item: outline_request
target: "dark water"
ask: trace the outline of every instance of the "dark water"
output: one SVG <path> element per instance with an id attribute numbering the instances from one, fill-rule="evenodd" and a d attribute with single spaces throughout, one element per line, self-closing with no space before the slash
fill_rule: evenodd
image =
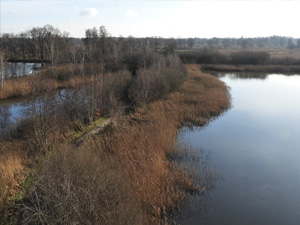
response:
<path id="1" fill-rule="evenodd" d="M 17 122 L 21 120 L 24 116 L 24 111 L 28 106 L 29 102 L 27 102 L 21 99 L 12 99 L 14 100 L 9 100 L 1 101 L 0 104 L 0 139 L 4 136 L 9 134 L 15 130 Z"/>
<path id="2" fill-rule="evenodd" d="M 219 78 L 230 87 L 230 92 L 232 99 L 232 108 L 223 115 L 210 123 L 207 127 L 193 131 L 185 130 L 180 134 L 179 139 L 187 142 L 194 148 L 210 155 L 210 163 L 214 166 L 214 170 L 220 177 L 215 183 L 215 188 L 211 192 L 203 213 L 184 211 L 183 216 L 180 220 L 180 224 L 223 225 L 269 225 L 300 225 L 300 76 L 271 75 L 257 76 L 253 78 L 231 74 L 227 74 Z"/>
<path id="3" fill-rule="evenodd" d="M 10 100 L 4 100 L 0 101 L 0 138 L 2 138 L 4 134 L 10 134 L 16 127 L 16 123 L 23 118 L 25 108 L 28 107 L 29 102 L 21 99 L 14 99 Z M 28 75 L 36 74 L 38 72 L 37 68 L 41 67 L 41 63 L 21 63 L 23 62 L 13 63 L 10 62 L 5 64 L 5 79 L 6 79 Z"/>
<path id="4" fill-rule="evenodd" d="M 44 100 L 39 101 L 39 98 L 32 99 L 30 98 L 12 98 L 14 99 L 2 100 L 0 102 L 0 140 L 16 133 L 16 129 L 18 125 L 23 120 L 30 116 L 30 110 L 32 107 L 33 101 L 36 107 L 40 106 Z M 68 95 L 72 96 L 72 90 L 68 90 L 62 89 L 63 90 L 58 90 L 45 97 L 45 96 L 40 99 L 47 99 L 57 106 L 57 110 L 62 109 L 62 102 L 66 97 Z M 48 101 L 48 105 L 50 104 Z"/>

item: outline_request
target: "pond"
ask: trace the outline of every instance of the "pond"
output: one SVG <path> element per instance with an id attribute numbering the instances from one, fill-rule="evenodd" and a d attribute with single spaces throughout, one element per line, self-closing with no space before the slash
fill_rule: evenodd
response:
<path id="1" fill-rule="evenodd" d="M 289 76 L 277 74 L 251 76 L 242 74 L 219 74 L 219 78 L 229 86 L 229 90 L 232 100 L 232 108 L 204 128 L 191 130 L 183 129 L 180 133 L 179 140 L 186 142 L 195 149 L 209 155 L 210 162 L 219 178 L 215 183 L 215 188 L 209 192 L 209 198 L 201 212 L 184 210 L 179 221 L 180 224 L 223 225 L 269 225 L 296 225 L 300 224 L 300 113 L 300 75 Z"/>

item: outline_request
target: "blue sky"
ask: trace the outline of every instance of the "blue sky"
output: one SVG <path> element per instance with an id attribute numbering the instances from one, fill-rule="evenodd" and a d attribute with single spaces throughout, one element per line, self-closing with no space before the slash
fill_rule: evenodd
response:
<path id="1" fill-rule="evenodd" d="M 2 33 L 18 33 L 29 29 L 36 26 L 43 26 L 49 23 L 62 31 L 70 32 L 70 36 L 79 37 L 83 37 L 86 29 L 95 27 L 106 26 L 110 34 L 114 36 L 122 36 L 126 37 L 130 35 L 140 37 L 152 36 L 171 37 L 177 38 L 180 37 L 251 37 L 276 35 L 300 37 L 299 20 L 300 22 L 300 1 L 193 1 L 183 1 L 159 0 L 149 1 L 117 0 L 113 1 L 103 0 L 89 0 L 85 1 L 67 0 L 63 1 L 59 0 L 47 1 L 44 0 L 24 1 L 1 0 L 1 29 Z"/>

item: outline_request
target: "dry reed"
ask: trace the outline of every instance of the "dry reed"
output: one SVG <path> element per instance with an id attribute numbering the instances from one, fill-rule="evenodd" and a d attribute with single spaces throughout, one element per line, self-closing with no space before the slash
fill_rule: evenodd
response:
<path id="1" fill-rule="evenodd" d="M 35 178 L 24 200 L 20 212 L 20 222 L 25 224 L 38 223 L 47 223 L 51 224 L 55 221 L 60 221 L 65 224 L 77 223 L 96 224 L 167 224 L 167 214 L 172 209 L 177 208 L 185 194 L 196 189 L 186 172 L 180 170 L 174 162 L 169 161 L 167 156 L 175 151 L 177 130 L 187 122 L 198 125 L 206 124 L 210 118 L 219 114 L 229 105 L 226 86 L 215 77 L 201 73 L 197 65 L 187 65 L 188 74 L 185 82 L 178 92 L 170 94 L 164 100 L 156 101 L 144 107 L 137 108 L 135 112 L 119 120 L 116 125 L 108 127 L 97 136 L 92 136 L 86 140 L 78 147 L 70 145 L 59 147 L 46 158 L 42 169 Z M 100 199 L 106 199 L 104 203 Z"/>

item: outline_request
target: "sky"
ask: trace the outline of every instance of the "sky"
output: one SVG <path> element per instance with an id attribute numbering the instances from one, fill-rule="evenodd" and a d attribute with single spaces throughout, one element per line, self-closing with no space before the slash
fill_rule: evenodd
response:
<path id="1" fill-rule="evenodd" d="M 49 24 L 63 31 L 69 32 L 71 37 L 84 37 L 85 30 L 90 28 L 104 26 L 112 36 L 120 36 L 127 37 L 131 35 L 137 37 L 168 37 L 178 38 L 197 37 L 201 38 L 222 37 L 263 37 L 275 35 L 300 38 L 300 15 L 299 11 L 300 7 L 300 1 L 273 1 L 269 0 L 261 1 L 230 1 L 220 0 L 216 1 L 200 0 L 142 0 L 138 1 L 130 0 L 51 0 L 53 1 L 39 0 L 16 1 L 12 0 L 0 0 L 1 8 L 0 14 L 1 22 L 1 33 L 19 33 L 30 29 L 33 27 L 40 27 Z"/>

